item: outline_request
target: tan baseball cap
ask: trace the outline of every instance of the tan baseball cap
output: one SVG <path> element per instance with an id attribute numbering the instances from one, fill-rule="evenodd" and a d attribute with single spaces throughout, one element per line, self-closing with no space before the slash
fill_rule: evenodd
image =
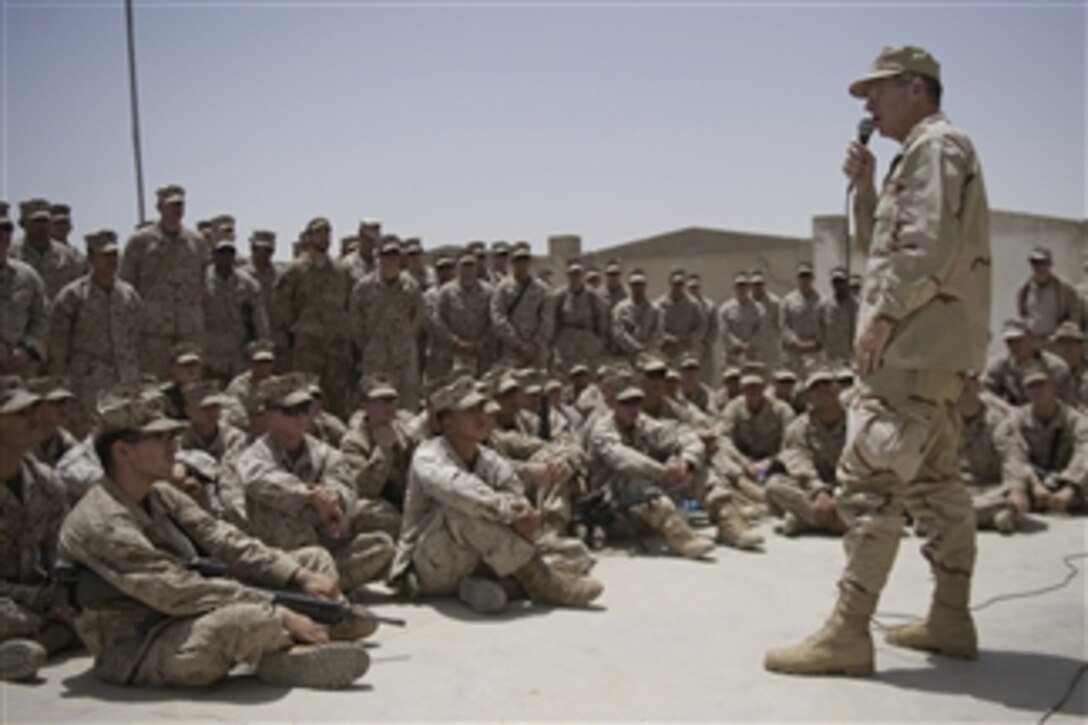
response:
<path id="1" fill-rule="evenodd" d="M 53 221 L 70 221 L 71 217 L 71 209 L 68 204 L 58 203 L 50 204 L 50 216 Z"/>
<path id="2" fill-rule="evenodd" d="M 477 383 L 472 377 L 466 375 L 458 378 L 453 382 L 435 392 L 431 398 L 432 407 L 436 413 L 467 410 L 486 401 L 486 397 L 480 393 Z"/>
<path id="3" fill-rule="evenodd" d="M 1075 323 L 1067 320 L 1059 325 L 1051 337 L 1051 341 L 1056 342 L 1065 339 L 1069 339 L 1083 342 L 1085 337 L 1079 326 Z"/>
<path id="4" fill-rule="evenodd" d="M 261 247 L 274 248 L 276 244 L 276 234 L 273 230 L 259 229 L 252 232 L 249 239 L 251 247 Z"/>
<path id="5" fill-rule="evenodd" d="M 41 398 L 29 390 L 19 376 L 0 376 L 0 415 L 18 413 L 40 402 Z"/>
<path id="6" fill-rule="evenodd" d="M 271 362 L 275 360 L 275 348 L 272 340 L 263 339 L 259 340 L 255 340 L 247 344 L 245 349 L 248 360 L 252 362 Z"/>
<path id="7" fill-rule="evenodd" d="M 363 378 L 360 385 L 360 391 L 363 397 L 368 400 L 387 399 L 396 399 L 398 396 L 398 392 L 392 380 L 388 376 L 380 374 L 372 374 Z"/>
<path id="8" fill-rule="evenodd" d="M 290 373 L 285 375 L 272 376 L 260 382 L 257 389 L 257 396 L 263 407 L 277 409 L 287 408 L 314 401 L 310 388 L 309 377 L 302 373 Z"/>
<path id="9" fill-rule="evenodd" d="M 87 249 L 91 253 L 110 253 L 117 252 L 119 249 L 117 234 L 111 230 L 101 230 L 84 236 Z"/>
<path id="10" fill-rule="evenodd" d="M 186 404 L 198 407 L 209 407 L 229 404 L 230 397 L 222 393 L 217 382 L 212 380 L 194 382 L 184 386 L 182 392 Z"/>
<path id="11" fill-rule="evenodd" d="M 164 204 L 184 202 L 186 193 L 183 187 L 177 184 L 171 184 L 160 188 L 155 192 L 159 203 Z"/>
<path id="12" fill-rule="evenodd" d="M 198 363 L 202 361 L 200 349 L 195 343 L 183 342 L 173 346 L 171 361 L 175 364 L 183 364 Z"/>
<path id="13" fill-rule="evenodd" d="M 906 45 L 897 47 L 884 47 L 873 62 L 869 72 L 865 75 L 851 83 L 848 90 L 851 95 L 858 98 L 865 98 L 872 84 L 883 79 L 895 77 L 905 73 L 913 73 L 940 81 L 940 65 L 929 52 L 917 46 Z"/>
<path id="14" fill-rule="evenodd" d="M 50 204 L 45 198 L 33 198 L 20 203 L 20 221 L 27 222 L 38 220 L 50 220 Z"/>
<path id="15" fill-rule="evenodd" d="M 127 393 L 112 392 L 103 396 L 98 402 L 96 409 L 99 435 L 129 431 L 149 434 L 178 432 L 186 426 L 184 422 L 172 419 L 165 415 L 161 396 L 150 397 L 135 391 Z"/>

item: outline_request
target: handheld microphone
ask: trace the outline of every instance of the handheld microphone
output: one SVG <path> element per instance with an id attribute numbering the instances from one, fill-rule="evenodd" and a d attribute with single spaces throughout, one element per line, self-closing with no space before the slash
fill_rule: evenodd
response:
<path id="1" fill-rule="evenodd" d="M 857 140 L 864 146 L 866 147 L 876 127 L 875 122 L 872 117 L 865 117 L 858 123 L 857 132 Z"/>

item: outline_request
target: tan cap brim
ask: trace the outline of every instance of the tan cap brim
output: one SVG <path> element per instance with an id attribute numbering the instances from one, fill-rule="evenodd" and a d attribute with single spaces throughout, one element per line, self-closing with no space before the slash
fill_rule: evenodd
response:
<path id="1" fill-rule="evenodd" d="M 0 414 L 8 414 L 20 412 L 40 402 L 41 398 L 37 395 L 24 390 L 17 390 L 11 396 L 0 408 Z"/>
<path id="2" fill-rule="evenodd" d="M 864 98 L 867 96 L 869 87 L 875 82 L 881 80 L 898 76 L 903 71 L 887 69 L 879 71 L 873 71 L 858 79 L 851 83 L 848 89 L 851 96 L 858 98 Z"/>
<path id="3" fill-rule="evenodd" d="M 619 402 L 631 402 L 644 399 L 645 395 L 641 388 L 631 386 L 618 393 L 615 399 Z"/>
<path id="4" fill-rule="evenodd" d="M 147 434 L 178 432 L 186 427 L 185 423 L 180 421 L 164 417 L 152 420 L 152 421 L 139 428 L 139 432 Z"/>
<path id="5" fill-rule="evenodd" d="M 280 403 L 280 407 L 291 407 L 313 401 L 313 397 L 309 391 L 305 390 L 297 390 L 284 397 Z"/>
<path id="6" fill-rule="evenodd" d="M 486 401 L 486 397 L 478 392 L 474 391 L 457 401 L 458 402 L 451 407 L 451 410 L 458 411 L 468 410 Z"/>

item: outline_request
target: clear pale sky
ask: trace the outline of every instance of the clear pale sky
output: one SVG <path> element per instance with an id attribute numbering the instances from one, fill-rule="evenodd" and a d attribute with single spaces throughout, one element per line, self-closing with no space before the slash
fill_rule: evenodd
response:
<path id="1" fill-rule="evenodd" d="M 812 215 L 842 210 L 841 157 L 863 111 L 845 87 L 866 70 L 881 45 L 912 43 L 926 47 L 941 61 L 947 114 L 971 135 L 980 151 L 993 208 L 1080 218 L 1086 216 L 1086 14 L 1083 2 L 967 3 L 580 3 L 142 2 L 135 7 L 147 199 L 152 216 L 155 187 L 178 181 L 190 192 L 186 223 L 224 211 L 237 215 L 240 236 L 259 226 L 278 230 L 280 257 L 309 217 L 328 215 L 337 237 L 354 232 L 360 217 L 379 216 L 389 231 L 431 244 L 527 239 L 540 251 L 551 233 L 579 233 L 590 249 L 693 225 L 808 236 Z M 16 201 L 36 195 L 73 204 L 77 234 L 108 226 L 126 234 L 137 218 L 129 116 L 123 3 L 0 0 L 0 198 Z M 895 151 L 891 141 L 873 141 L 883 170 Z"/>

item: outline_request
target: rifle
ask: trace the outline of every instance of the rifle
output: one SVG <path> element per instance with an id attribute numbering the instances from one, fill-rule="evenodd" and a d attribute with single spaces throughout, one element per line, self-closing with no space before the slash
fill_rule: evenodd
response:
<path id="1" fill-rule="evenodd" d="M 546 390 L 542 390 L 540 397 L 539 413 L 538 436 L 543 440 L 548 441 L 552 438 L 550 415 L 551 411 L 549 398 Z"/>
<path id="2" fill-rule="evenodd" d="M 650 488 L 643 493 L 618 499 L 612 498 L 606 489 L 598 489 L 583 496 L 574 501 L 572 517 L 569 527 L 572 533 L 583 526 L 589 534 L 596 527 L 606 530 L 618 521 L 622 521 L 628 533 L 635 542 L 637 548 L 642 551 L 648 550 L 638 533 L 637 527 L 630 519 L 629 511 L 633 507 L 650 503 L 665 495 L 660 489 Z"/>
<path id="3" fill-rule="evenodd" d="M 59 560 L 54 568 L 54 603 L 78 611 L 88 605 L 120 600 L 131 599 L 92 570 L 79 564 Z M 352 606 L 345 602 L 325 599 L 299 592 L 259 588 L 272 594 L 274 603 L 309 617 L 320 624 L 334 625 L 350 617 L 358 617 L 394 626 L 405 626 L 405 620 L 379 616 Z M 209 558 L 197 558 L 185 563 L 185 568 L 208 578 L 224 577 L 228 571 L 224 563 Z M 163 619 L 162 615 L 157 614 L 152 617 L 157 621 Z"/>

